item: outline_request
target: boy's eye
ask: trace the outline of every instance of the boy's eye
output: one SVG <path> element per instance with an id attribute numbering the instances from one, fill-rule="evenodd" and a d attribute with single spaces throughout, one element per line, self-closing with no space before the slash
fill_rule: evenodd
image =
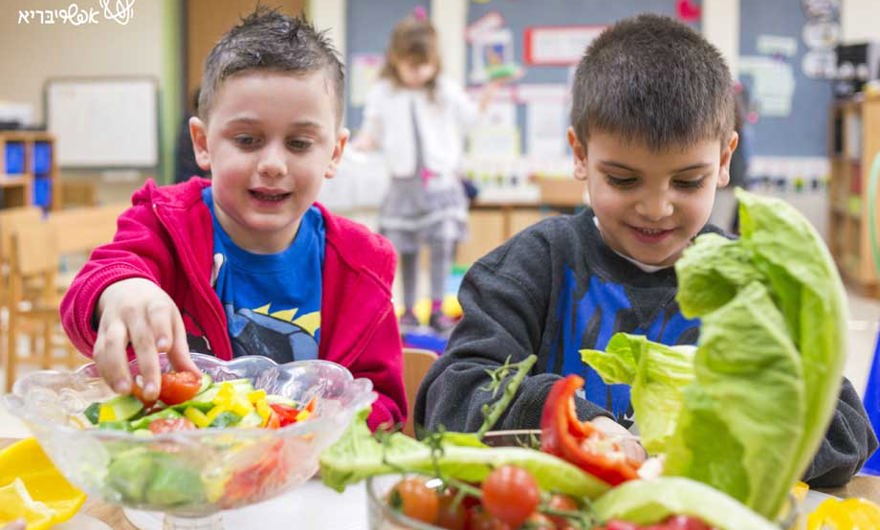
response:
<path id="1" fill-rule="evenodd" d="M 257 145 L 259 140 L 255 137 L 248 135 L 238 135 L 234 137 L 234 141 L 238 146 L 245 147 L 253 147 Z"/>
<path id="2" fill-rule="evenodd" d="M 312 141 L 297 139 L 293 139 L 288 141 L 288 145 L 292 150 L 297 151 L 303 151 L 308 149 L 312 145 Z"/>
<path id="3" fill-rule="evenodd" d="M 622 177 L 609 174 L 605 176 L 609 184 L 615 187 L 624 188 L 633 187 L 637 183 L 638 179 L 634 177 Z"/>
<path id="4" fill-rule="evenodd" d="M 682 189 L 698 189 L 702 187 L 707 177 L 703 176 L 697 179 L 687 180 L 678 180 L 674 181 L 675 186 Z"/>

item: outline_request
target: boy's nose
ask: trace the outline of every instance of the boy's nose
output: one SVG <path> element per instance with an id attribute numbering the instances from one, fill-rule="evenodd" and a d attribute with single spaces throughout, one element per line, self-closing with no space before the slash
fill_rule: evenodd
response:
<path id="1" fill-rule="evenodd" d="M 268 145 L 263 151 L 259 161 L 257 169 L 259 174 L 266 177 L 278 177 L 286 175 L 286 165 L 283 150 L 273 145 Z"/>
<path id="2" fill-rule="evenodd" d="M 658 221 L 673 214 L 673 206 L 672 201 L 667 198 L 665 194 L 661 193 L 653 193 L 642 198 L 636 205 L 636 212 L 641 216 L 652 221 Z"/>

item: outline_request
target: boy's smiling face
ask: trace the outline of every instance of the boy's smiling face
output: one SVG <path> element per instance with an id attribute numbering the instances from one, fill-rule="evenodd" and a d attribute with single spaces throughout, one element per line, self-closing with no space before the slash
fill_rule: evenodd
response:
<path id="1" fill-rule="evenodd" d="M 295 236 L 301 217 L 316 199 L 324 179 L 333 176 L 348 137 L 348 131 L 337 126 L 336 99 L 332 86 L 323 71 L 296 74 L 266 71 L 250 71 L 226 79 L 218 90 L 206 124 L 197 118 L 191 118 L 190 128 L 198 163 L 202 168 L 211 170 L 215 213 L 220 223 L 237 245 L 255 253 L 275 253 L 287 248 Z"/>
<path id="2" fill-rule="evenodd" d="M 726 186 L 729 180 L 730 157 L 737 144 L 737 137 L 734 132 L 728 142 L 707 139 L 685 147 L 659 152 L 650 149 L 641 142 L 627 142 L 615 134 L 596 131 L 590 137 L 585 150 L 569 128 L 569 141 L 573 148 L 576 177 L 587 180 L 591 205 L 598 220 L 603 239 L 615 251 L 645 264 L 664 267 L 673 265 L 693 238 L 709 220 L 717 188 Z"/>

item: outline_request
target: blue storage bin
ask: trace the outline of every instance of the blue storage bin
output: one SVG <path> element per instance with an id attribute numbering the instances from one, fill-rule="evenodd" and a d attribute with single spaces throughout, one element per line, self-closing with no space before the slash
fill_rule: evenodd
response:
<path id="1" fill-rule="evenodd" d="M 33 149 L 33 171 L 35 175 L 44 175 L 50 173 L 52 160 L 52 145 L 48 142 L 40 141 L 35 143 Z"/>
<path id="2" fill-rule="evenodd" d="M 48 207 L 51 201 L 51 181 L 49 177 L 35 177 L 33 183 L 33 204 L 42 207 Z"/>
<path id="3" fill-rule="evenodd" d="M 5 173 L 9 175 L 14 175 L 23 174 L 25 171 L 25 144 L 22 142 L 7 142 L 5 145 Z"/>

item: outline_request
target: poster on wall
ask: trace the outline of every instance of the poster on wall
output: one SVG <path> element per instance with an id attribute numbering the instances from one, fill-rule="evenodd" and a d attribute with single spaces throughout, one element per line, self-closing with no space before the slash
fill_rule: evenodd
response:
<path id="1" fill-rule="evenodd" d="M 790 115 L 795 86 L 794 72 L 790 63 L 767 56 L 741 56 L 739 62 L 739 76 L 749 76 L 753 79 L 751 95 L 757 106 L 758 112 L 762 117 L 786 117 Z"/>
<path id="2" fill-rule="evenodd" d="M 489 72 L 493 69 L 497 69 L 507 65 L 514 65 L 513 35 L 509 29 L 496 29 L 475 34 L 471 45 L 472 57 L 472 69 L 469 77 L 472 83 L 483 83 L 489 80 Z"/>
<path id="3" fill-rule="evenodd" d="M 583 55 L 586 48 L 607 26 L 597 25 L 580 25 L 578 26 L 539 26 L 526 28 L 524 34 L 524 61 L 530 65 L 555 66 L 569 66 L 577 63 Z"/>

